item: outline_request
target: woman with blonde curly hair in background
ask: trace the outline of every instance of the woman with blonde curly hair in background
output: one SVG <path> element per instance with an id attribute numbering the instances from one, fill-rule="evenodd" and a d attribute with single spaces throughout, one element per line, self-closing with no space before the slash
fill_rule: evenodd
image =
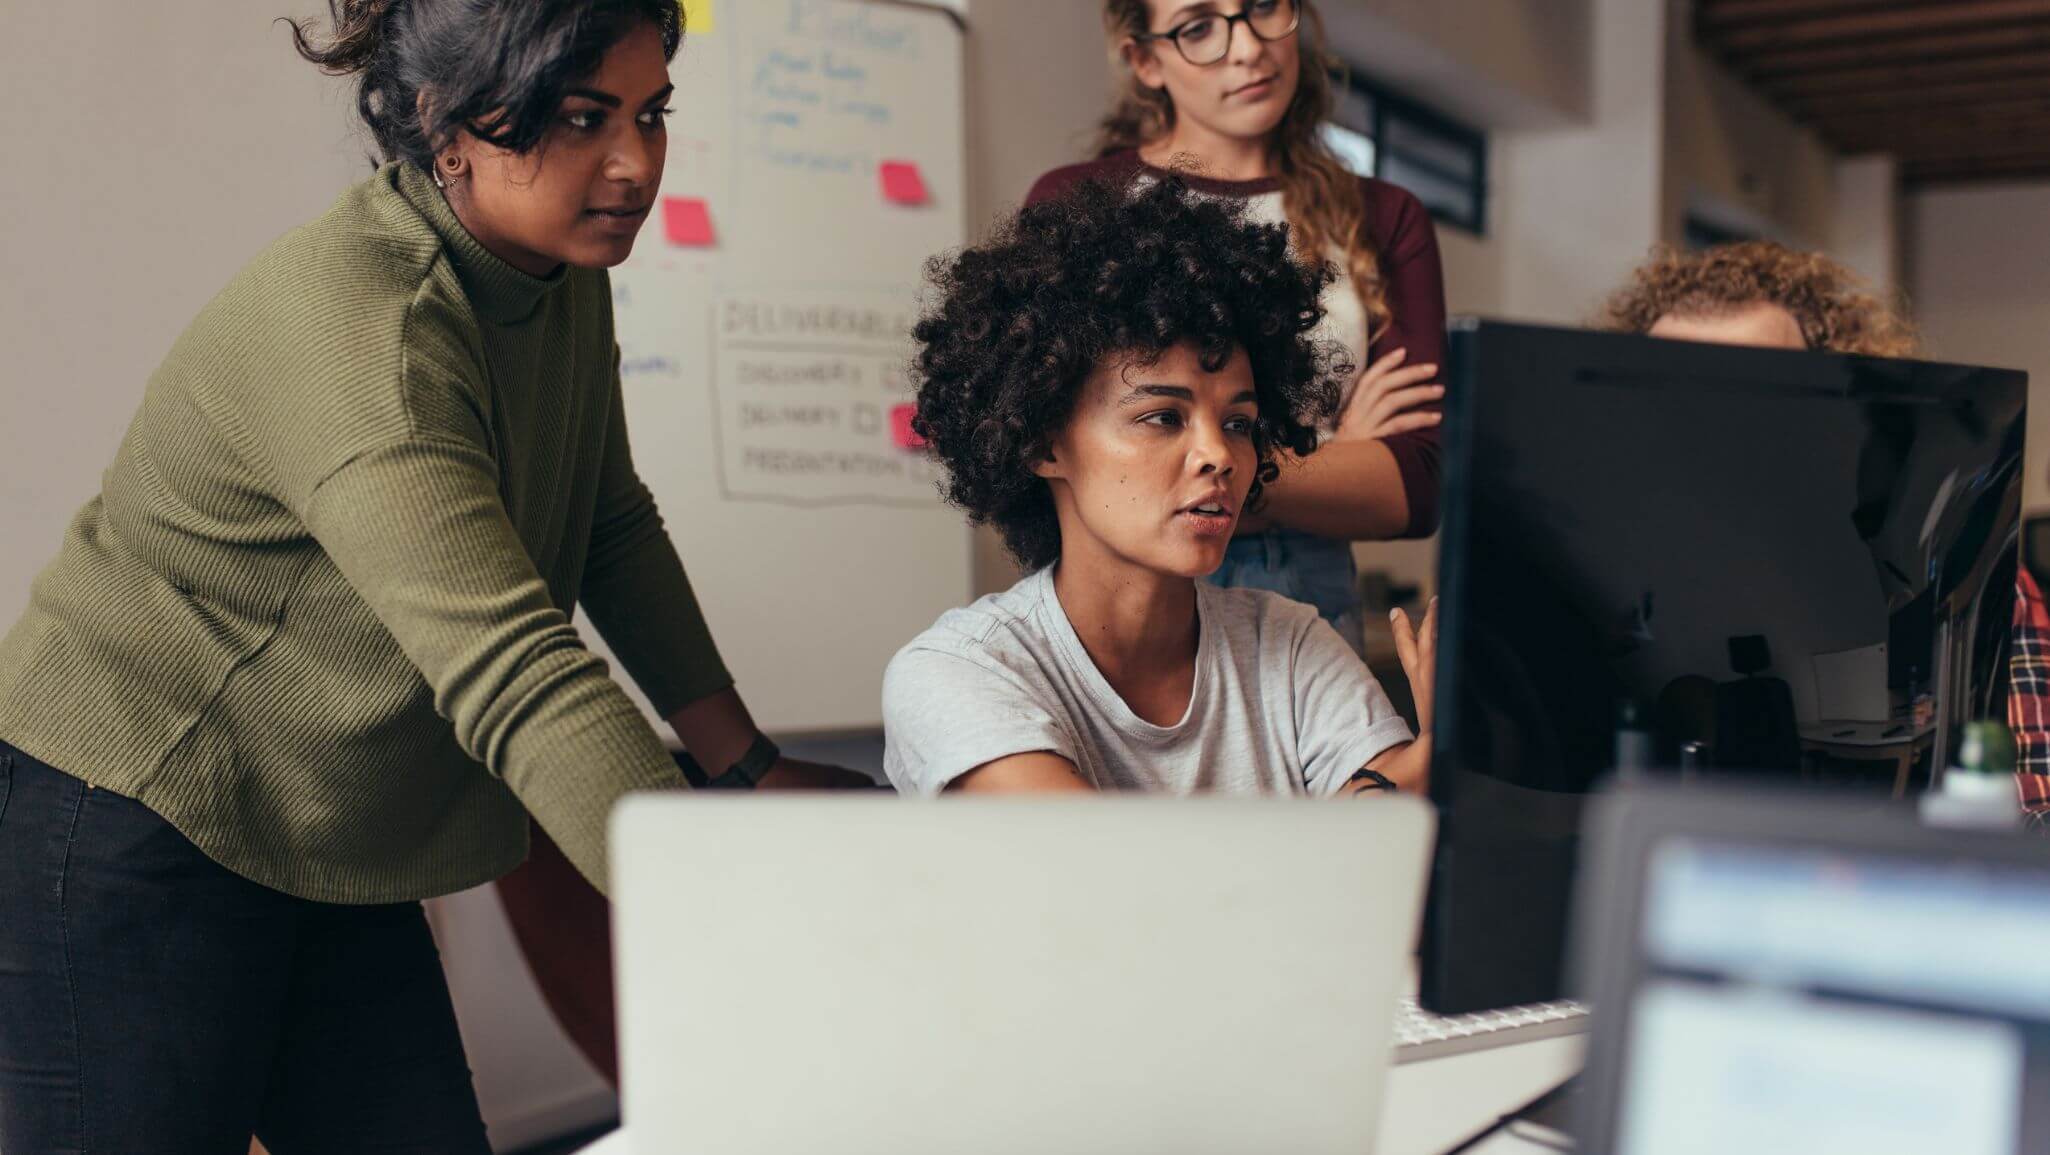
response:
<path id="1" fill-rule="evenodd" d="M 1749 241 L 1692 253 L 1663 247 L 1634 272 L 1631 283 L 1608 300 L 1605 318 L 1610 328 L 1660 337 L 1890 357 L 1915 356 L 1920 344 L 1913 328 L 1896 310 L 1870 292 L 1852 271 L 1823 254 L 1791 249 L 1770 241 Z"/>

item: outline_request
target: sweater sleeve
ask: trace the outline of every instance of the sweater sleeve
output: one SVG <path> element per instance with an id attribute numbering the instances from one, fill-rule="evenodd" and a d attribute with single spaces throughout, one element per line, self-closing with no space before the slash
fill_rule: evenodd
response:
<path id="1" fill-rule="evenodd" d="M 406 308 L 401 339 L 389 352 L 303 360 L 311 388 L 275 391 L 244 412 L 256 425 L 279 495 L 431 688 L 434 707 L 464 751 L 505 783 L 583 874 L 602 890 L 607 887 L 606 825 L 614 802 L 630 791 L 688 786 L 654 729 L 580 637 L 533 562 L 503 501 L 482 352 L 459 306 L 430 278 Z"/>
<path id="2" fill-rule="evenodd" d="M 655 501 L 633 466 L 615 350 L 613 382 L 590 551 L 585 564 L 580 603 L 631 677 L 663 716 L 732 685 L 733 679 L 725 667 Z"/>
<path id="3" fill-rule="evenodd" d="M 532 565 L 499 497 L 497 468 L 477 444 L 415 436 L 358 455 L 319 484 L 303 505 L 301 518 L 352 588 L 363 598 L 431 688 L 436 711 L 451 722 L 459 746 L 508 785 L 583 874 L 602 890 L 607 887 L 606 826 L 613 803 L 630 791 L 686 785 L 654 730 L 582 641 Z"/>
<path id="4" fill-rule="evenodd" d="M 1408 350 L 1407 364 L 1432 363 L 1446 371 L 1446 306 L 1441 261 L 1434 226 L 1427 210 L 1414 194 L 1377 180 L 1368 185 L 1369 220 L 1375 224 L 1390 323 L 1373 339 L 1369 361 L 1399 348 Z M 1438 526 L 1443 453 L 1437 428 L 1398 433 L 1384 442 L 1395 457 L 1409 505 L 1409 519 L 1403 537 L 1428 537 Z"/>

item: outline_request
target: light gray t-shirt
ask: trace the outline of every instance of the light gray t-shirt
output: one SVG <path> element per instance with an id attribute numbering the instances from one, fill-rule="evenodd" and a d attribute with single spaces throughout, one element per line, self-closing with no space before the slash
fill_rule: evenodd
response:
<path id="1" fill-rule="evenodd" d="M 1201 633 L 1190 705 L 1181 722 L 1163 728 L 1136 716 L 1089 658 L 1056 596 L 1049 566 L 1004 591 L 947 613 L 894 657 L 886 673 L 883 696 L 887 775 L 900 792 L 933 795 L 972 769 L 1009 755 L 1045 751 L 1065 757 L 1098 789 L 1328 795 L 1338 790 L 1362 765 L 1413 736 L 1367 668 L 1313 608 L 1266 591 L 1196 584 Z"/>

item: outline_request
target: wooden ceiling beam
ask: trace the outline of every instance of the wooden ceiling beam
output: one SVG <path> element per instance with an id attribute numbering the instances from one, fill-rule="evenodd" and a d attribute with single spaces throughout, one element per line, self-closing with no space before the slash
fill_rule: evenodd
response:
<path id="1" fill-rule="evenodd" d="M 1974 30 L 1944 35 L 1893 39 L 1847 44 L 1814 45 L 1748 54 L 1734 65 L 1746 75 L 1761 81 L 1796 75 L 1812 75 L 1886 65 L 1939 63 L 2050 51 L 2050 24 L 2043 27 L 2005 28 L 1994 30 Z"/>
<path id="2" fill-rule="evenodd" d="M 1737 58 L 1756 50 L 1805 43 L 1829 43 L 1903 35 L 1922 35 L 1948 30 L 1979 28 L 2002 23 L 2021 24 L 2050 18 L 2050 0 L 1953 0 L 1947 3 L 1919 3 L 1871 8 L 1849 8 L 1783 21 L 1727 26 L 1705 12 L 1696 20 L 1697 36 L 1705 46 Z"/>
<path id="3" fill-rule="evenodd" d="M 1839 142 L 1837 151 L 1844 155 L 1886 154 L 1903 161 L 1946 159 L 1965 157 L 2050 153 L 2050 143 L 2041 137 L 2023 141 L 1995 136 L 1951 136 L 1940 134 L 1878 134 L 1846 139 Z"/>
<path id="4" fill-rule="evenodd" d="M 1836 137 L 1866 137 L 1888 133 L 1943 133 L 1981 135 L 1992 133 L 2017 133 L 2024 130 L 2050 128 L 2050 98 L 2026 101 L 1929 109 L 1919 108 L 1890 113 L 1840 116 L 1817 122 L 1812 126 L 1819 132 Z"/>
<path id="5" fill-rule="evenodd" d="M 1854 12 L 1868 12 L 1916 6 L 1921 0 L 1696 0 L 1695 17 L 1697 26 L 1710 29 L 1723 29 L 1759 24 L 1783 24 L 1790 21 L 1837 15 Z"/>
<path id="6" fill-rule="evenodd" d="M 1879 150 L 1893 155 L 1904 164 L 1951 161 L 1966 161 L 2050 157 L 2050 140 L 2006 141 L 1992 139 L 1896 138 Z"/>
<path id="7" fill-rule="evenodd" d="M 1942 185 L 1974 184 L 2008 180 L 2030 180 L 2050 178 L 2050 157 L 2036 161 L 1947 163 L 1903 166 L 1900 172 L 1903 183 L 1910 188 L 1924 188 Z"/>
<path id="8" fill-rule="evenodd" d="M 1924 129 L 1893 131 L 1862 129 L 1835 134 L 1826 138 L 1832 150 L 1844 155 L 1888 154 L 1904 158 L 1928 154 L 1941 154 L 1939 150 L 1949 149 L 1963 152 L 1992 154 L 2019 141 L 2043 141 L 2043 150 L 2050 150 L 2050 123 L 2038 122 L 2011 133 L 1992 130 L 1968 133 L 1958 133 Z"/>
<path id="9" fill-rule="evenodd" d="M 1839 151 L 1854 155 L 1877 152 L 1893 156 L 1905 163 L 1910 161 L 2002 156 L 2050 154 L 2050 137 L 2039 136 L 2018 138 L 1992 135 L 1956 136 L 1937 133 L 1925 134 L 1906 134 L 1902 133 L 1865 136 L 1844 141 Z"/>
<path id="10" fill-rule="evenodd" d="M 1817 124 L 1843 125 L 1867 122 L 1888 122 L 1896 124 L 1931 123 L 1964 126 L 1980 123 L 2000 123 L 2033 117 L 2050 117 L 2050 90 L 2036 94 L 2002 98 L 1989 98 L 1949 105 L 1918 102 L 1894 109 L 1842 112 L 1816 119 Z"/>
<path id="11" fill-rule="evenodd" d="M 2050 0 L 1693 0 L 1695 40 L 1772 103 L 1814 131 L 1839 153 L 1888 153 L 1898 159 L 1903 182 L 1913 187 L 2004 179 L 2050 177 Z"/>
<path id="12" fill-rule="evenodd" d="M 1927 158 L 1900 162 L 1903 170 L 1911 169 L 1919 172 L 1976 170 L 1983 171 L 2028 169 L 2032 170 L 2050 166 L 2050 152 L 2033 154 L 2016 154 L 2000 157 L 1968 158 Z"/>
<path id="13" fill-rule="evenodd" d="M 2029 157 L 2050 155 L 2050 146 L 2008 146 L 1997 140 L 1893 137 L 1864 141 L 1839 149 L 1839 155 L 1848 156 L 1882 155 L 1891 157 L 1902 164 L 1973 160 L 2020 156 Z"/>
<path id="14" fill-rule="evenodd" d="M 2050 75 L 2050 50 L 2031 53 L 1967 58 L 1955 61 L 1927 63 L 1907 63 L 1812 74 L 1787 75 L 1771 78 L 1754 78 L 1754 83 L 1769 97 L 1807 97 L 1933 87 L 1942 85 L 1988 81 L 2028 80 Z"/>
<path id="15" fill-rule="evenodd" d="M 2019 100 L 2050 96 L 2050 75 L 2031 78 L 1988 82 L 1982 81 L 1863 92 L 1775 97 L 1772 102 L 1806 124 L 1819 124 L 1840 116 L 1890 111 L 1964 106 L 1999 101 Z"/>

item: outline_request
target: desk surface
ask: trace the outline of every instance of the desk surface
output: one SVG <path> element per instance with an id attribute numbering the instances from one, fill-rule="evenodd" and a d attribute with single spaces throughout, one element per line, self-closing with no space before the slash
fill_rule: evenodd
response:
<path id="1" fill-rule="evenodd" d="M 1375 1155 L 1434 1155 L 1458 1144 L 1577 1072 L 1583 1061 L 1586 1035 L 1577 1034 L 1394 1066 L 1389 1071 Z M 1511 1151 L 1528 1146 L 1506 1138 L 1476 1148 L 1476 1152 Z"/>
<path id="2" fill-rule="evenodd" d="M 1575 1035 L 1453 1055 L 1440 1059 L 1390 1066 L 1375 1155 L 1434 1155 L 1456 1145 L 1580 1069 L 1586 1037 Z M 578 1155 L 632 1155 L 631 1138 L 623 1129 L 582 1150 Z M 1525 1151 L 1529 1146 L 1505 1137 L 1476 1148 L 1477 1153 Z"/>
<path id="3" fill-rule="evenodd" d="M 1898 746 L 1933 739 L 1934 725 L 1917 726 L 1908 718 L 1896 718 L 1883 721 L 1847 720 L 1822 720 L 1798 727 L 1801 739 L 1810 743 L 1850 747 L 1877 747 Z"/>

